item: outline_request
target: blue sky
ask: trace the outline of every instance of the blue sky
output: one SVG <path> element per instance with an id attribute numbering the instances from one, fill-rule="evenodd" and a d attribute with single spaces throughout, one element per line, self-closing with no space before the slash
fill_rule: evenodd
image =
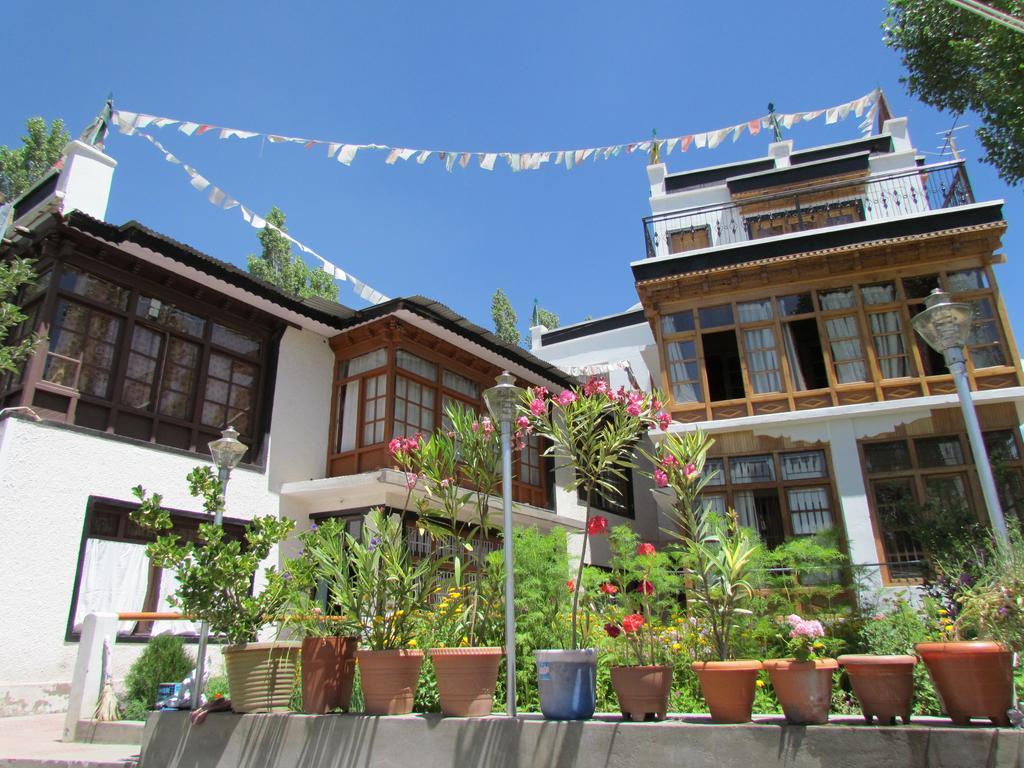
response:
<path id="1" fill-rule="evenodd" d="M 762 116 L 771 100 L 782 113 L 829 107 L 883 87 L 895 115 L 907 115 L 917 148 L 935 152 L 953 117 L 923 106 L 904 93 L 899 58 L 881 43 L 884 1 L 796 0 L 771 3 L 611 2 L 317 3 L 17 3 L 5 9 L 5 34 L 5 60 L 19 63 L 5 84 L 7 106 L 0 118 L 0 143 L 16 143 L 27 116 L 63 117 L 77 135 L 112 91 L 118 108 L 264 132 L 363 143 L 489 151 L 527 151 L 607 145 L 644 138 L 655 127 L 661 137 L 700 132 Z M 623 310 L 637 301 L 627 264 L 644 256 L 641 218 L 649 212 L 645 159 L 639 152 L 566 170 L 556 167 L 514 174 L 500 161 L 491 173 L 471 165 L 448 174 L 438 160 L 385 165 L 381 154 L 361 153 L 349 168 L 298 146 L 184 136 L 172 128 L 154 132 L 167 148 L 248 206 L 264 213 L 275 203 L 285 211 L 291 233 L 334 263 L 390 296 L 425 294 L 490 328 L 490 297 L 497 286 L 509 293 L 525 330 L 534 297 L 566 323 Z M 118 161 L 107 219 L 115 223 L 134 219 L 221 259 L 242 265 L 259 244 L 237 212 L 216 210 L 143 140 L 113 133 L 106 148 Z M 977 199 L 1005 198 L 1007 264 L 996 268 L 1002 291 L 1010 297 L 1024 290 L 1024 267 L 1015 256 L 1024 230 L 1022 194 L 1000 182 L 972 136 L 976 118 L 959 134 Z M 764 133 L 716 148 L 671 154 L 670 172 L 764 155 L 771 135 Z M 798 125 L 786 134 L 798 149 L 856 138 L 858 119 L 834 125 Z M 366 305 L 342 284 L 340 302 L 355 307 Z M 1018 337 L 1024 329 L 1024 314 L 1009 304 Z"/>

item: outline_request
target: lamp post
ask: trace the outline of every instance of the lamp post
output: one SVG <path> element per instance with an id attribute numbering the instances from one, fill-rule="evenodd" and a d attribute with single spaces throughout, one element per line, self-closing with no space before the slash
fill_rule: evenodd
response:
<path id="1" fill-rule="evenodd" d="M 968 339 L 973 318 L 973 309 L 970 304 L 951 301 L 949 295 L 936 288 L 925 300 L 926 309 L 912 319 L 912 324 L 919 335 L 934 349 L 942 354 L 955 382 L 959 400 L 990 521 L 1000 542 L 1005 543 L 1007 539 L 1007 529 L 990 464 L 971 397 L 967 375 L 964 348 Z"/>
<path id="2" fill-rule="evenodd" d="M 246 446 L 237 439 L 239 434 L 230 424 L 222 433 L 221 438 L 208 444 L 214 463 L 218 470 L 218 477 L 221 493 L 221 503 L 215 511 L 214 525 L 222 525 L 223 512 L 226 501 L 226 490 L 231 470 L 236 467 L 247 450 Z M 205 662 L 209 631 L 209 625 L 204 619 L 201 623 L 197 653 L 196 678 L 193 688 L 191 706 L 194 711 L 199 707 L 204 686 Z"/>
<path id="3" fill-rule="evenodd" d="M 515 676 L 516 672 L 513 549 L 512 524 L 512 478 L 511 445 L 512 426 L 516 411 L 516 405 L 524 390 L 514 384 L 515 378 L 506 371 L 496 378 L 497 386 L 484 391 L 484 399 L 492 418 L 500 424 L 502 443 L 502 472 L 505 580 L 505 626 L 507 674 L 507 714 L 511 717 L 516 717 L 516 697 Z"/>

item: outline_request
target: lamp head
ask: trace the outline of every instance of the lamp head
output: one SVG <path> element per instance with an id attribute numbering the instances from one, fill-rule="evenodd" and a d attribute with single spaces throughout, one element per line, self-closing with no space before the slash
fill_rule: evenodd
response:
<path id="1" fill-rule="evenodd" d="M 951 301 L 949 295 L 936 288 L 925 300 L 926 309 L 912 318 L 912 325 L 919 335 L 934 349 L 943 354 L 948 350 L 965 346 L 969 336 L 974 313 L 971 304 Z"/>
<path id="2" fill-rule="evenodd" d="M 232 469 L 237 466 L 248 449 L 238 438 L 239 433 L 230 425 L 222 432 L 222 436 L 218 440 L 212 441 L 208 444 L 214 462 L 218 469 Z"/>
<path id="3" fill-rule="evenodd" d="M 515 377 L 506 371 L 496 377 L 497 385 L 484 391 L 483 395 L 484 399 L 491 417 L 495 422 L 512 421 L 515 417 L 516 405 L 522 396 L 524 389 L 515 385 Z"/>

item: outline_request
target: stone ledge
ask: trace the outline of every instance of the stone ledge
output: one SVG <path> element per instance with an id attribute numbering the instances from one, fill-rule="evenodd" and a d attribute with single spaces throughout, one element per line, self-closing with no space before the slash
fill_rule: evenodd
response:
<path id="1" fill-rule="evenodd" d="M 958 728 L 934 717 L 909 726 L 869 727 L 860 718 L 840 717 L 827 726 L 787 726 L 779 717 L 765 717 L 746 725 L 713 725 L 703 716 L 679 716 L 660 723 L 628 723 L 608 714 L 589 721 L 550 722 L 532 714 L 513 719 L 497 716 L 478 719 L 443 718 L 437 715 L 378 717 L 359 715 L 259 715 L 211 714 L 202 726 L 191 727 L 187 713 L 156 712 L 147 720 L 142 747 L 141 768 L 298 768 L 302 766 L 413 766 L 417 768 L 524 768 L 541 765 L 562 768 L 637 768 L 641 766 L 684 766 L 688 768 L 877 768 L 890 765 L 905 768 L 954 768 L 983 765 L 992 768 L 1024 768 L 1024 732 L 980 726 Z"/>
<path id="2" fill-rule="evenodd" d="M 140 721 L 123 721 L 103 722 L 92 719 L 77 720 L 74 737 L 74 741 L 83 743 L 137 745 L 141 744 L 144 727 L 144 723 Z"/>

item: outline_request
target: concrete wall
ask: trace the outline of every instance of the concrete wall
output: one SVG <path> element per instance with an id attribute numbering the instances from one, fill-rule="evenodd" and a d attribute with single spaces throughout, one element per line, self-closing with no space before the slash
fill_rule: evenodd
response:
<path id="1" fill-rule="evenodd" d="M 209 462 L 208 455 L 193 455 L 56 424 L 11 418 L 0 420 L 0 509 L 6 533 L 0 540 L 0 646 L 6 658 L 0 673 L 0 716 L 63 710 L 78 645 L 64 640 L 74 586 L 88 496 L 93 495 L 132 502 L 130 489 L 137 484 L 163 495 L 165 507 L 201 513 L 201 503 L 188 495 L 185 476 L 195 466 Z M 322 336 L 290 327 L 281 342 L 267 471 L 242 467 L 233 471 L 228 493 L 228 516 L 240 518 L 282 513 L 277 490 L 283 482 L 323 477 L 333 355 Z M 136 643 L 120 643 L 112 652 L 113 675 L 120 680 L 144 646 Z"/>

